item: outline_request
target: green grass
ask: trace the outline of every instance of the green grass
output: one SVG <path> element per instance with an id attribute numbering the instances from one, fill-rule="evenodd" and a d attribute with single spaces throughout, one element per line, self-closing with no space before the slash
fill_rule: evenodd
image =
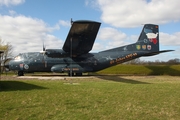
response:
<path id="1" fill-rule="evenodd" d="M 30 120 L 39 119 L 39 120 L 46 119 L 78 120 L 80 119 L 84 120 L 95 119 L 102 120 L 106 119 L 115 120 L 120 119 L 124 120 L 129 119 L 139 120 L 141 119 L 146 120 L 146 119 L 150 120 L 159 119 L 163 120 L 170 119 L 175 120 L 180 118 L 180 77 L 164 76 L 135 76 L 102 76 L 86 79 L 68 79 L 68 81 L 62 80 L 50 80 L 52 81 L 44 80 L 0 80 L 0 119 L 5 120 L 22 120 L 26 119 Z M 77 83 L 75 84 L 68 84 L 70 83 Z"/>
<path id="2" fill-rule="evenodd" d="M 120 65 L 115 66 L 105 69 L 101 71 L 97 72 L 97 74 L 118 74 L 135 75 L 168 75 L 179 76 L 180 74 L 180 65 L 124 65 L 120 64 Z"/>

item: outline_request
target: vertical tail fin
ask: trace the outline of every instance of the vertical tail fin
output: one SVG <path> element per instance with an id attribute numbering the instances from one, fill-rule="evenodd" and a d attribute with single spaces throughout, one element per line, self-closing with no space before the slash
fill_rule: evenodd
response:
<path id="1" fill-rule="evenodd" d="M 159 29 L 158 25 L 150 24 L 145 24 L 143 29 L 140 35 L 136 44 L 136 48 L 140 50 L 146 50 L 144 51 L 148 50 L 147 51 L 155 52 L 159 51 Z"/>

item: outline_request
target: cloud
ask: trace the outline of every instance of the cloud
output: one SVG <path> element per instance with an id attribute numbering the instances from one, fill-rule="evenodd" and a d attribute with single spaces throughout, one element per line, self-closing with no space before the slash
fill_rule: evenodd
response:
<path id="1" fill-rule="evenodd" d="M 117 29 L 109 27 L 104 27 L 106 28 L 101 28 L 97 36 L 97 40 L 98 40 L 93 48 L 93 50 L 99 51 L 108 49 L 121 46 L 129 44 L 129 38 L 131 37 L 129 37 L 124 33 L 120 31 L 117 30 Z M 98 42 L 100 43 L 97 43 Z"/>
<path id="2" fill-rule="evenodd" d="M 97 37 L 95 43 L 93 47 L 93 51 L 100 51 L 109 49 L 117 47 L 119 47 L 130 44 L 135 43 L 137 41 L 140 34 L 140 33 L 137 35 L 128 35 L 124 32 L 121 31 L 116 28 L 109 27 L 105 27 L 100 29 L 98 35 L 97 33 Z"/>
<path id="3" fill-rule="evenodd" d="M 85 5 L 88 6 L 92 7 L 93 8 L 98 10 L 98 5 L 96 0 L 85 0 Z"/>
<path id="4" fill-rule="evenodd" d="M 102 11 L 101 20 L 106 23 L 116 27 L 134 27 L 142 25 L 140 24 L 151 23 L 162 24 L 170 22 L 176 22 L 180 20 L 180 6 L 179 8 L 180 1 L 178 0 L 133 0 L 96 0 L 97 3 L 100 10 Z"/>
<path id="5" fill-rule="evenodd" d="M 103 44 L 96 42 L 95 42 L 93 46 L 92 52 L 97 52 L 101 51 L 105 49 Z"/>
<path id="6" fill-rule="evenodd" d="M 70 27 L 71 25 L 70 21 L 59 20 L 58 24 L 64 26 Z"/>
<path id="7" fill-rule="evenodd" d="M 25 0 L 0 0 L 0 6 L 4 6 L 2 5 L 8 6 L 13 5 L 17 5 L 21 4 L 25 2 Z"/>
<path id="8" fill-rule="evenodd" d="M 47 48 L 59 48 L 62 44 L 62 40 L 61 40 L 50 34 L 50 32 L 52 32 L 55 30 L 60 29 L 56 27 L 58 26 L 52 27 L 48 26 L 45 22 L 40 19 L 28 17 L 22 15 L 12 16 L 4 15 L 0 15 L 0 25 L 1 27 L 0 36 L 3 41 L 10 43 L 13 47 L 13 52 L 15 55 L 19 53 L 28 52 L 42 51 L 43 42 L 43 40 Z"/>
<path id="9" fill-rule="evenodd" d="M 12 16 L 16 15 L 17 13 L 15 11 L 11 10 L 9 10 L 9 14 Z"/>
<path id="10" fill-rule="evenodd" d="M 126 34 L 120 31 L 119 31 L 116 29 L 108 27 L 104 28 L 103 28 L 100 30 L 98 38 L 102 40 L 111 40 L 118 41 L 126 38 L 127 37 Z"/>
<path id="11" fill-rule="evenodd" d="M 180 39 L 180 32 L 178 32 L 171 34 L 160 32 L 160 40 L 162 45 L 171 46 L 169 45 L 178 46 L 180 45 L 179 37 Z"/>

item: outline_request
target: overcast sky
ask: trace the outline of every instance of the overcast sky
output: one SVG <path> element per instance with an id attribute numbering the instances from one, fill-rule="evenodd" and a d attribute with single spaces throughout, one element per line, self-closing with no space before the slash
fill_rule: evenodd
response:
<path id="1" fill-rule="evenodd" d="M 156 60 L 165 61 L 176 58 L 180 58 L 180 1 L 178 0 L 0 0 L 0 37 L 3 41 L 8 42 L 13 46 L 14 55 L 24 52 L 34 52 L 41 51 L 43 42 L 44 42 L 47 48 L 57 48 L 61 49 L 63 45 L 70 28 L 70 19 L 73 18 L 73 20 L 90 20 L 97 21 L 102 23 L 92 51 L 92 52 L 96 52 L 107 49 L 121 46 L 136 42 L 142 29 L 143 25 L 147 23 L 158 24 L 160 29 L 160 34 L 159 32 L 160 40 L 160 49 L 163 50 L 175 50 L 174 52 L 166 53 L 152 57 L 144 58 L 140 59 L 147 60 Z"/>

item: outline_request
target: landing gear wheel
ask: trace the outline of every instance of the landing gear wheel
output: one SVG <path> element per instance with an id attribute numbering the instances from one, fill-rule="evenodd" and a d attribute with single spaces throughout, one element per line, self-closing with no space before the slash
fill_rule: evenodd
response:
<path id="1" fill-rule="evenodd" d="M 69 72 L 68 75 L 69 76 L 74 76 L 74 73 L 73 72 Z"/>
<path id="2" fill-rule="evenodd" d="M 82 73 L 76 73 L 76 76 L 82 76 Z"/>
<path id="3" fill-rule="evenodd" d="M 18 71 L 18 76 L 24 76 L 24 72 L 22 71 Z"/>

